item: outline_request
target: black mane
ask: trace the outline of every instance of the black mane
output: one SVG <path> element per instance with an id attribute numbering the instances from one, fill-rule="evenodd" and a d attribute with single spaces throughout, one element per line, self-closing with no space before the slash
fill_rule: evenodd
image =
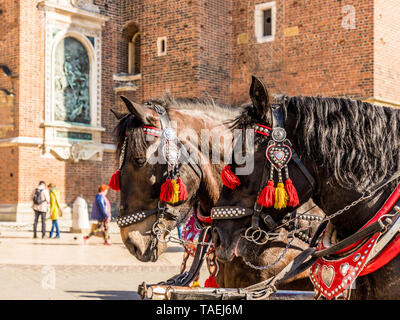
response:
<path id="1" fill-rule="evenodd" d="M 304 153 L 326 169 L 329 175 L 333 175 L 338 184 L 344 188 L 362 191 L 374 184 L 379 183 L 399 169 L 400 151 L 400 111 L 393 108 L 372 105 L 366 102 L 344 98 L 302 97 L 291 97 L 287 106 L 288 110 L 292 110 L 296 113 L 297 123 L 294 134 L 298 145 L 304 146 Z"/>
<path id="2" fill-rule="evenodd" d="M 360 191 L 382 181 L 400 169 L 400 110 L 393 108 L 373 105 L 369 103 L 347 98 L 321 97 L 305 97 L 299 96 L 289 97 L 283 94 L 275 99 L 282 102 L 285 97 L 288 101 L 284 107 L 284 119 L 289 111 L 293 111 L 297 120 L 294 135 L 297 140 L 297 145 L 304 149 L 298 151 L 316 161 L 318 165 L 324 167 L 327 174 L 333 176 L 341 187 Z M 266 119 L 261 119 L 254 116 L 255 111 L 252 105 L 248 104 L 240 116 L 232 122 L 232 128 L 239 129 L 249 128 L 257 122 L 262 123 Z"/>

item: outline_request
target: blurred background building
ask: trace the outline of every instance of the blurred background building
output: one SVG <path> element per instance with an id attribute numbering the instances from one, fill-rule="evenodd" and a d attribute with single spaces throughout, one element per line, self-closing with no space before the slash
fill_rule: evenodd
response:
<path id="1" fill-rule="evenodd" d="M 70 208 L 74 200 L 81 194 L 90 205 L 100 183 L 107 183 L 117 166 L 113 133 L 116 121 L 109 109 L 125 110 L 118 96 L 124 95 L 138 102 L 170 93 L 176 97 L 213 97 L 218 103 L 235 104 L 247 102 L 251 75 L 261 77 L 271 92 L 295 95 L 347 96 L 385 105 L 400 106 L 400 37 L 400 3 L 395 0 L 282 0 L 270 1 L 248 0 L 35 0 L 1 0 L 0 8 L 0 221 L 32 222 L 31 195 L 34 187 L 42 180 L 55 183 L 61 192 L 63 205 Z M 118 206 L 118 193 L 110 191 L 114 215 Z"/>

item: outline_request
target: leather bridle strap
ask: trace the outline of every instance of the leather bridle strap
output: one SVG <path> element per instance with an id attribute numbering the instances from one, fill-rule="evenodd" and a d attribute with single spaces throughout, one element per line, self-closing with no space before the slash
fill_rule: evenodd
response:
<path id="1" fill-rule="evenodd" d="M 158 216 L 165 215 L 172 220 L 177 220 L 176 214 L 173 213 L 166 205 L 166 204 L 160 201 L 157 206 L 157 208 L 144 210 L 136 210 L 132 212 L 124 209 L 120 209 L 120 214 L 117 218 L 117 223 L 120 228 L 127 227 L 131 225 L 142 221 L 152 215 L 158 214 Z M 169 118 L 168 114 L 165 108 L 159 105 L 154 104 L 150 106 L 159 116 L 161 127 L 161 135 L 159 129 L 151 127 L 145 126 L 143 127 L 145 134 L 149 134 L 160 137 L 161 139 L 165 139 L 162 134 L 165 129 L 171 128 L 171 122 Z M 191 167 L 199 178 L 201 181 L 202 177 L 202 172 L 200 167 L 192 160 L 184 146 L 178 138 L 175 138 L 178 140 L 176 142 L 179 147 L 181 151 L 181 158 L 183 158 L 182 162 L 180 158 L 180 163 L 184 162 L 186 161 Z"/>
<path id="2" fill-rule="evenodd" d="M 316 188 L 316 181 L 307 169 L 299 157 L 297 153 L 293 147 L 291 147 L 292 153 L 292 159 L 296 164 L 297 166 L 301 171 L 304 176 L 308 181 L 311 187 L 311 193 L 313 193 Z"/>
<path id="3" fill-rule="evenodd" d="M 292 159 L 296 164 L 310 184 L 312 189 L 311 192 L 315 191 L 316 185 L 316 184 L 315 180 L 304 165 L 294 148 L 290 145 L 290 148 L 292 152 Z M 276 128 L 283 128 L 284 130 L 284 118 L 282 109 L 282 104 L 273 104 L 272 106 L 271 104 L 272 126 L 272 130 Z M 283 98 L 284 100 L 286 98 L 284 96 Z M 286 100 L 283 102 L 285 103 L 287 101 Z"/>
<path id="4" fill-rule="evenodd" d="M 256 201 L 254 205 L 253 209 L 248 208 L 224 206 L 222 207 L 216 207 L 212 208 L 211 213 L 212 219 L 237 219 L 252 215 L 253 215 L 252 227 L 258 227 L 258 222 L 263 208 Z M 316 187 L 316 181 L 302 162 L 294 148 L 290 144 L 290 148 L 292 152 L 292 159 L 309 183 L 310 187 L 308 193 L 312 194 Z M 280 128 L 284 129 L 284 118 L 282 104 L 271 104 L 272 126 L 272 131 L 275 128 Z M 268 178 L 268 165 L 267 167 L 268 160 L 266 159 L 264 164 L 262 177 L 257 195 L 260 194 L 267 182 Z M 264 213 L 263 218 L 264 222 L 269 230 L 273 230 L 277 224 L 269 214 Z M 255 131 L 268 137 L 271 132 L 270 128 L 256 124 Z M 296 213 L 296 209 L 291 214 L 292 220 Z"/>
<path id="5" fill-rule="evenodd" d="M 200 168 L 193 160 L 189 155 L 186 149 L 179 139 L 177 137 L 177 144 L 179 147 L 181 151 L 181 155 L 183 158 L 184 162 L 186 161 L 192 168 L 201 180 L 202 176 L 202 172 Z M 159 116 L 161 125 L 161 130 L 165 130 L 166 129 L 171 128 L 171 122 L 168 116 L 168 114 L 165 108 L 159 105 L 152 105 L 153 110 L 155 110 Z"/>
<path id="6" fill-rule="evenodd" d="M 120 215 L 117 219 L 117 226 L 121 228 L 126 227 L 133 224 L 138 223 L 144 220 L 150 216 L 155 214 L 158 212 L 158 208 L 154 208 L 154 209 L 145 210 L 141 210 L 135 211 L 130 213 L 123 209 L 120 209 Z"/>

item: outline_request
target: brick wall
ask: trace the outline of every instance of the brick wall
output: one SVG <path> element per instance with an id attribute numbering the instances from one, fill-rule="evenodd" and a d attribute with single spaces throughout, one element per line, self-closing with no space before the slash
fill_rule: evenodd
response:
<path id="1" fill-rule="evenodd" d="M 238 103 L 249 101 L 248 92 L 252 74 L 263 78 L 271 93 L 285 93 L 293 95 L 344 95 L 359 98 L 376 97 L 400 101 L 397 79 L 400 73 L 396 55 L 400 46 L 398 38 L 400 8 L 396 1 L 370 0 L 351 1 L 287 0 L 276 0 L 277 18 L 275 41 L 260 44 L 255 40 L 254 9 L 262 0 L 235 0 L 227 1 L 191 0 L 178 2 L 171 0 L 116 1 L 96 0 L 102 14 L 110 17 L 102 31 L 102 61 L 101 92 L 102 126 L 106 129 L 102 136 L 102 143 L 114 144 L 113 130 L 117 123 L 109 108 L 125 111 L 118 95 L 123 94 L 138 102 L 151 98 L 163 96 L 168 92 L 177 97 L 199 97 L 209 95 L 219 102 Z M 0 64 L 7 64 L 19 77 L 14 79 L 16 128 L 13 136 L 43 138 L 44 101 L 45 91 L 45 55 L 44 12 L 37 9 L 38 0 L 32 1 L 3 0 L 0 4 L 0 28 L 7 31 L 0 33 Z M 75 163 L 43 157 L 38 146 L 15 146 L 0 148 L 0 203 L 30 202 L 31 189 L 41 180 L 56 183 L 61 192 L 63 202 L 70 203 L 80 194 L 91 204 L 98 185 L 107 182 L 117 167 L 117 160 L 114 153 L 104 153 L 102 162 L 86 161 Z M 131 24 L 135 24 L 141 33 L 141 79 L 137 81 L 138 90 L 130 92 L 117 93 L 114 89 L 117 84 L 113 79 L 114 74 L 128 71 L 128 41 L 123 31 Z M 355 11 L 355 28 L 344 27 L 342 23 L 349 13 L 341 10 L 350 5 Z M 167 37 L 167 56 L 157 56 L 157 37 Z M 0 86 L 12 91 L 12 81 L 0 74 Z M 118 193 L 111 191 L 109 197 L 112 202 L 118 203 Z"/>
<path id="2" fill-rule="evenodd" d="M 256 4 L 265 2 L 259 0 L 251 1 L 236 1 L 233 12 L 234 28 L 234 52 L 232 78 L 232 93 L 234 102 L 248 99 L 248 91 L 251 75 L 255 74 L 263 79 L 272 93 L 285 93 L 293 95 L 344 95 L 361 98 L 366 98 L 373 94 L 373 0 L 349 1 L 332 1 L 304 0 L 276 1 L 277 17 L 276 36 L 274 42 L 262 43 L 257 43 L 254 28 L 254 9 Z M 353 5 L 356 13 L 356 29 L 343 28 L 342 22 L 346 15 L 342 13 L 342 8 L 347 5 Z M 237 45 L 237 36 L 241 33 L 248 33 L 248 43 Z M 292 32 L 285 36 L 285 30 L 297 27 L 298 33 Z"/>
<path id="3" fill-rule="evenodd" d="M 400 63 L 399 65 L 400 40 L 399 36 L 400 32 L 400 25 L 399 21 L 400 13 L 400 3 L 395 0 L 376 0 L 375 5 L 374 28 L 375 33 L 374 46 L 374 97 L 378 99 L 382 99 L 400 103 Z"/>
<path id="4" fill-rule="evenodd" d="M 0 8 L 1 12 L 0 17 L 0 43 L 0 63 L 8 66 L 12 72 L 18 74 L 19 72 L 19 1 L 5 0 L 0 3 Z M 2 147 L 0 151 L 0 204 L 12 204 L 17 202 L 18 198 L 18 149 L 13 147 Z M 13 109 L 9 110 L 15 117 L 16 107 L 18 100 L 18 78 L 11 79 L 10 77 L 6 77 L 0 70 L 0 88 L 3 88 L 15 94 L 14 105 Z M 7 138 L 17 135 L 16 126 L 12 131 L 4 132 L 0 138 Z M 1 119 L 0 124 L 5 124 L 9 120 Z"/>
<path id="5" fill-rule="evenodd" d="M 2 148 L 0 155 L 2 163 L 0 168 L 1 188 L 7 188 L 12 185 L 11 193 L 2 192 L 0 196 L 0 203 L 31 203 L 31 194 L 34 187 L 42 180 L 55 183 L 61 192 L 61 202 L 71 204 L 78 195 L 82 195 L 90 204 L 99 184 L 107 183 L 117 165 L 114 154 L 105 152 L 103 162 L 91 161 L 82 161 L 78 163 L 67 162 L 53 157 L 43 157 L 41 149 L 37 146 L 17 146 L 12 148 Z M 11 51 L 18 55 L 14 66 L 12 57 L 4 55 L 4 62 L 20 74 L 16 83 L 17 99 L 17 131 L 14 136 L 44 138 L 42 124 L 44 120 L 45 72 L 45 27 L 44 12 L 37 8 L 38 1 L 24 1 L 19 16 L 17 11 L 12 11 L 15 22 L 21 17 L 22 22 L 17 28 L 13 28 L 10 32 L 18 31 L 17 36 L 9 37 L 17 40 Z M 117 6 L 109 11 L 110 20 L 105 28 L 103 33 L 102 72 L 102 125 L 106 130 L 102 137 L 102 143 L 113 143 L 112 130 L 116 123 L 109 110 L 115 103 L 113 88 L 112 74 L 116 73 L 118 64 L 115 35 L 118 34 L 119 16 L 119 10 Z M 114 192 L 110 192 L 110 201 L 118 202 L 117 196 Z M 17 1 L 8 1 L 13 4 Z"/>
<path id="6" fill-rule="evenodd" d="M 18 149 L 14 147 L 4 147 L 0 149 L 0 205 L 5 204 L 14 204 L 18 202 L 18 180 L 19 176 L 18 171 Z"/>
<path id="7" fill-rule="evenodd" d="M 231 39 L 233 30 L 232 11 L 233 6 L 231 1 L 218 1 L 202 0 L 197 3 L 196 10 L 198 13 L 196 22 L 197 24 L 198 42 L 195 55 L 197 68 L 198 88 L 197 94 L 204 96 L 208 95 L 214 98 L 218 102 L 229 104 L 231 101 L 231 84 L 232 54 L 233 47 Z"/>

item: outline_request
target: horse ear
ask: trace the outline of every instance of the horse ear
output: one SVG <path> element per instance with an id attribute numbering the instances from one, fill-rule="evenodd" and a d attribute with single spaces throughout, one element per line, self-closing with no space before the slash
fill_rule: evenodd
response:
<path id="1" fill-rule="evenodd" d="M 260 79 L 254 76 L 252 76 L 252 81 L 250 89 L 250 97 L 252 101 L 253 105 L 256 109 L 256 116 L 259 118 L 265 118 L 267 114 L 269 111 L 270 104 L 269 103 L 269 96 L 267 90 L 264 85 Z"/>
<path id="2" fill-rule="evenodd" d="M 117 111 L 116 111 L 111 108 L 110 111 L 113 113 L 117 120 L 121 120 L 123 118 L 128 114 L 124 113 L 121 113 Z"/>
<path id="3" fill-rule="evenodd" d="M 124 96 L 120 96 L 121 98 L 124 102 L 129 112 L 135 116 L 141 123 L 146 124 L 154 124 L 156 121 L 156 117 L 153 115 L 152 110 L 140 104 L 134 103 Z"/>

